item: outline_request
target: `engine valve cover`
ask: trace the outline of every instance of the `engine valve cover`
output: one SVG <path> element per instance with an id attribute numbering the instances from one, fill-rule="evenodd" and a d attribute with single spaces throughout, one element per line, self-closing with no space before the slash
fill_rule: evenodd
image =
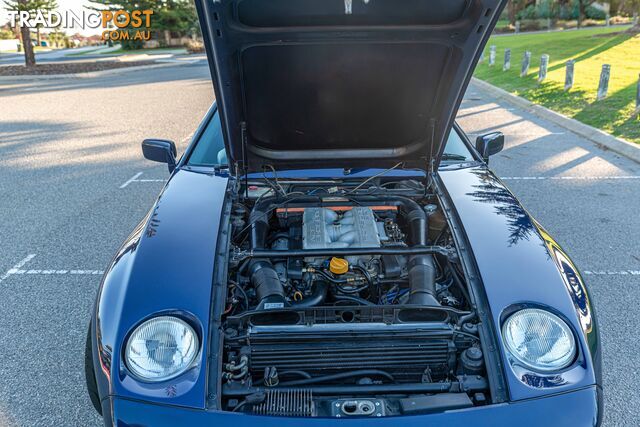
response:
<path id="1" fill-rule="evenodd" d="M 340 216 L 335 211 L 324 208 L 306 208 L 303 215 L 303 249 L 354 248 L 368 248 L 381 246 L 378 227 L 372 210 L 367 207 L 354 207 Z"/>

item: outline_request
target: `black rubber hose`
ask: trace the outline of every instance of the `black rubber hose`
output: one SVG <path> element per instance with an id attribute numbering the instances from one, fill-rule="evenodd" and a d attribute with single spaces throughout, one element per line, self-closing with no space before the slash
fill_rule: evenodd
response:
<path id="1" fill-rule="evenodd" d="M 311 379 L 312 377 L 311 375 L 304 371 L 300 370 L 287 370 L 289 371 L 284 371 L 279 373 L 279 377 L 283 378 L 282 377 L 290 375 L 296 375 L 302 377 L 306 379 Z"/>
<path id="2" fill-rule="evenodd" d="M 327 280 L 333 283 L 338 284 L 345 284 L 349 282 L 345 279 L 341 278 L 335 278 L 330 275 L 324 271 L 318 269 L 314 271 L 315 274 L 319 274 Z"/>
<path id="3" fill-rule="evenodd" d="M 350 378 L 357 377 L 374 376 L 383 377 L 394 383 L 395 381 L 394 377 L 390 374 L 384 371 L 376 369 L 369 369 L 367 370 L 359 370 L 315 377 L 308 379 L 302 379 L 280 383 L 280 386 L 293 386 L 313 384 Z"/>
<path id="4" fill-rule="evenodd" d="M 262 308 L 267 304 L 274 304 L 273 308 L 282 308 L 285 304 L 285 296 L 283 287 L 279 277 L 272 264 L 266 260 L 253 260 L 249 266 L 250 280 L 256 291 L 256 294 L 259 301 L 258 308 Z"/>
<path id="5" fill-rule="evenodd" d="M 365 278 L 368 284 L 369 288 L 369 295 L 377 302 L 380 297 L 380 288 L 374 285 L 374 282 L 369 272 L 364 268 L 358 265 L 354 265 L 352 268 L 356 271 L 360 271 Z"/>
<path id="6" fill-rule="evenodd" d="M 455 267 L 452 263 L 449 263 L 449 267 L 451 271 L 451 273 L 455 283 L 463 295 L 467 302 L 470 302 L 471 300 L 470 296 L 468 292 Z"/>
<path id="7" fill-rule="evenodd" d="M 262 259 L 254 259 L 249 265 L 250 280 L 254 287 L 259 301 L 258 308 L 262 308 L 267 304 L 274 304 L 274 306 L 284 306 L 286 301 L 284 289 L 278 275 L 270 261 Z M 251 211 L 249 218 L 251 226 L 251 248 L 265 249 L 269 228 L 269 212 L 263 209 L 270 207 L 272 202 L 265 204 L 257 202 Z"/>
<path id="8" fill-rule="evenodd" d="M 365 278 L 365 279 L 370 287 L 373 288 L 374 284 L 371 276 L 369 272 L 364 268 L 358 265 L 354 265 L 353 264 L 352 269 L 360 272 Z"/>
<path id="9" fill-rule="evenodd" d="M 433 256 L 429 255 L 411 256 L 408 269 L 410 293 L 408 303 L 423 306 L 439 306 L 436 296 L 435 284 L 436 274 L 436 270 Z"/>
<path id="10" fill-rule="evenodd" d="M 315 287 L 313 294 L 312 295 L 300 301 L 294 301 L 290 304 L 296 308 L 304 308 L 316 306 L 322 303 L 326 298 L 328 290 L 328 286 L 326 282 L 317 281 L 313 283 Z"/>

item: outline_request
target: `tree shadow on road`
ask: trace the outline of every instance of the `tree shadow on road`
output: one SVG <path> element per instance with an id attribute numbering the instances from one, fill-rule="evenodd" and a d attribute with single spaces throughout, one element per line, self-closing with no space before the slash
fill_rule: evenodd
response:
<path id="1" fill-rule="evenodd" d="M 10 81 L 4 84 L 0 82 L 0 98 L 4 95 L 13 95 L 23 93 L 35 94 L 45 92 L 60 92 L 68 90 L 93 89 L 104 89 L 171 82 L 193 80 L 193 84 L 205 86 L 212 90 L 212 85 L 209 70 L 206 65 L 176 65 L 178 66 L 157 69 L 129 71 L 121 74 L 110 75 L 102 77 L 74 78 L 58 78 L 50 80 L 38 79 L 31 81 L 20 80 Z"/>

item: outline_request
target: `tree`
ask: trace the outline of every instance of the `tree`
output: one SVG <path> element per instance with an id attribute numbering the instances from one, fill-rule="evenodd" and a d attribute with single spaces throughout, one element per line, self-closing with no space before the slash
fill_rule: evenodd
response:
<path id="1" fill-rule="evenodd" d="M 183 35 L 191 34 L 199 30 L 197 15 L 194 4 L 192 0 L 165 0 L 158 12 L 158 19 L 154 22 L 155 28 L 176 33 Z"/>
<path id="2" fill-rule="evenodd" d="M 596 0 L 577 0 L 578 6 L 578 16 L 577 27 L 581 29 L 582 23 L 586 17 L 586 10 L 588 6 L 592 5 L 595 1 Z"/>
<path id="3" fill-rule="evenodd" d="M 11 40 L 15 39 L 15 34 L 10 29 L 6 29 L 0 28 L 0 40 Z"/>
<path id="4" fill-rule="evenodd" d="M 43 13 L 50 12 L 58 8 L 57 0 L 30 0 L 33 5 L 33 10 L 41 10 Z M 41 46 L 41 35 L 40 31 L 42 27 L 42 24 L 38 24 L 36 27 L 36 34 L 37 46 Z"/>
<path id="5" fill-rule="evenodd" d="M 35 66 L 36 62 L 33 46 L 32 44 L 30 28 L 26 25 L 20 27 L 20 34 L 24 51 L 25 61 L 25 66 L 30 67 Z M 30 16 L 35 9 L 33 1 L 29 0 L 5 0 L 6 10 L 19 12 L 24 11 L 29 12 Z"/>
<path id="6" fill-rule="evenodd" d="M 65 46 L 66 44 L 67 37 L 65 33 L 56 29 L 53 32 L 49 33 L 49 37 L 48 39 L 50 43 L 51 44 L 55 47 Z"/>
<path id="7" fill-rule="evenodd" d="M 95 5 L 92 9 L 99 10 L 108 10 L 112 11 L 123 10 L 130 12 L 134 10 L 145 10 L 149 9 L 154 11 L 151 20 L 151 30 L 155 33 L 157 38 L 164 33 L 165 39 L 170 38 L 169 32 L 174 32 L 184 34 L 192 34 L 198 31 L 198 21 L 193 0 L 88 0 Z M 138 49 L 143 47 L 142 41 L 138 40 L 126 40 L 121 42 L 123 49 Z M 128 28 L 131 34 L 134 28 Z"/>
<path id="8" fill-rule="evenodd" d="M 153 10 L 154 14 L 152 17 L 152 25 L 155 26 L 155 12 L 159 4 L 161 4 L 163 0 L 88 0 L 96 6 L 91 7 L 92 9 L 100 11 L 110 11 L 114 12 L 120 10 L 131 12 L 135 10 Z M 130 34 L 130 40 L 120 40 L 122 48 L 130 50 L 135 49 L 141 49 L 144 43 L 140 40 L 133 40 L 134 31 L 135 29 L 131 26 L 117 30 L 128 31 Z"/>
<path id="9" fill-rule="evenodd" d="M 640 12 L 640 0 L 625 0 L 622 6 L 626 8 L 636 18 Z M 636 21 L 635 24 L 628 32 L 636 33 L 640 32 L 640 18 L 637 23 Z"/>
<path id="10" fill-rule="evenodd" d="M 526 4 L 526 0 L 509 0 L 507 7 L 508 18 L 511 25 L 515 25 L 517 18 L 518 12 L 524 8 Z"/>

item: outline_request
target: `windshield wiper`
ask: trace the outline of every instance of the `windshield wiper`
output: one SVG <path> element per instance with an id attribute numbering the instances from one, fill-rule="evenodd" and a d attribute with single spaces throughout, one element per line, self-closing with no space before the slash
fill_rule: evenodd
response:
<path id="1" fill-rule="evenodd" d="M 458 154 L 450 153 L 443 153 L 442 157 L 440 158 L 443 160 L 449 160 L 464 161 L 469 160 L 466 156 Z"/>

